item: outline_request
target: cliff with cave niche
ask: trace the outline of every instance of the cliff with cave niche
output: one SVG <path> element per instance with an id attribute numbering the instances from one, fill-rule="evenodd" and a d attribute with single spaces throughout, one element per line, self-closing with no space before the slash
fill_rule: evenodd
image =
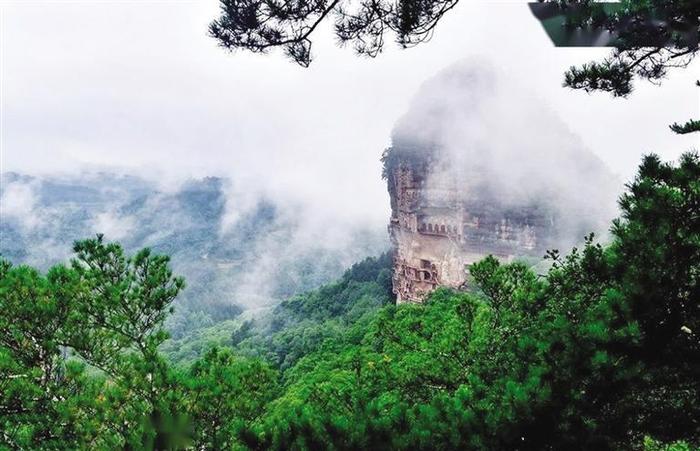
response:
<path id="1" fill-rule="evenodd" d="M 615 198 L 621 184 L 547 104 L 547 100 L 484 61 L 471 59 L 453 65 L 424 83 L 392 130 L 392 146 L 383 155 L 384 173 L 391 201 L 390 237 L 394 247 L 393 287 L 399 302 L 419 302 L 438 285 L 459 288 L 468 282 L 467 267 L 490 253 L 505 262 L 515 259 L 538 260 L 550 249 L 570 249 L 591 232 L 604 232 L 616 212 Z"/>
<path id="2" fill-rule="evenodd" d="M 543 257 L 555 229 L 555 216 L 544 207 L 532 204 L 514 205 L 501 199 L 486 187 L 473 186 L 457 177 L 451 177 L 442 172 L 433 153 L 421 151 L 415 152 L 390 149 L 384 155 L 385 172 L 391 203 L 391 213 L 389 232 L 394 250 L 393 275 L 393 289 L 398 302 L 421 302 L 427 294 L 439 286 L 463 288 L 466 284 L 469 265 L 491 254 L 504 261 L 526 256 Z"/>

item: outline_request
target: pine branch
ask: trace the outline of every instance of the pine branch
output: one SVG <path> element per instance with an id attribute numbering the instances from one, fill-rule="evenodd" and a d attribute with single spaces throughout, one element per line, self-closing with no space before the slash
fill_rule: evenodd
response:
<path id="1" fill-rule="evenodd" d="M 683 124 L 675 123 L 669 126 L 672 131 L 678 134 L 686 134 L 700 131 L 700 120 L 692 120 L 692 119 Z"/>

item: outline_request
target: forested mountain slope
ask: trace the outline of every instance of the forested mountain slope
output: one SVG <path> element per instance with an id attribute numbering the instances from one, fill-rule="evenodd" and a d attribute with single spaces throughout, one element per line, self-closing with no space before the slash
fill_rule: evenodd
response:
<path id="1" fill-rule="evenodd" d="M 220 343 L 202 343 L 201 354 L 178 355 L 183 339 L 168 342 L 164 324 L 185 281 L 171 271 L 169 258 L 146 249 L 129 256 L 119 244 L 98 238 L 78 241 L 70 264 L 54 266 L 45 274 L 30 267 L 0 263 L 0 447 L 24 449 L 326 449 L 487 450 L 598 449 L 691 450 L 700 445 L 700 340 L 700 272 L 700 156 L 687 152 L 677 164 L 662 163 L 657 156 L 645 156 L 637 176 L 620 200 L 621 217 L 611 225 L 612 242 L 604 246 L 589 238 L 581 249 L 550 253 L 551 269 L 538 275 L 521 262 L 504 264 L 490 256 L 470 266 L 473 291 L 435 290 L 424 304 L 393 305 L 388 294 L 387 257 L 368 259 L 352 267 L 339 281 L 290 299 L 253 322 L 240 321 Z"/>
<path id="2" fill-rule="evenodd" d="M 161 350 L 173 363 L 185 365 L 200 357 L 210 348 L 215 345 L 235 348 L 237 353 L 253 357 L 258 357 L 284 370 L 290 368 L 302 357 L 319 349 L 325 343 L 338 341 L 352 325 L 365 321 L 377 310 L 394 302 L 391 286 L 391 253 L 386 253 L 377 258 L 367 258 L 348 269 L 339 280 L 316 289 L 290 298 L 265 313 L 253 316 L 244 314 L 233 320 L 229 320 L 189 333 L 183 337 L 165 342 Z"/>

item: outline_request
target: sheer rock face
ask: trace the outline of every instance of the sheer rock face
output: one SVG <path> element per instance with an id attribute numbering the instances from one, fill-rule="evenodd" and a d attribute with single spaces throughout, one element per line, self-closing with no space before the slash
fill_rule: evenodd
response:
<path id="1" fill-rule="evenodd" d="M 393 289 L 398 302 L 421 302 L 427 294 L 438 286 L 461 288 L 466 284 L 468 265 L 490 254 L 506 261 L 529 255 L 540 257 L 544 254 L 554 223 L 554 218 L 536 207 L 508 207 L 485 191 L 469 196 L 460 190 L 461 185 L 458 180 L 443 179 L 443 184 L 427 183 L 433 167 L 429 158 L 418 160 L 406 158 L 395 162 L 386 175 L 391 199 L 392 213 L 389 226 L 390 237 L 395 250 L 393 273 Z"/>
<path id="2" fill-rule="evenodd" d="M 616 213 L 615 197 L 621 186 L 604 165 L 547 105 L 546 97 L 538 95 L 527 86 L 518 86 L 516 78 L 502 74 L 487 62 L 474 59 L 458 63 L 436 75 L 421 87 L 406 112 L 397 122 L 392 133 L 392 146 L 384 153 L 384 176 L 388 182 L 392 211 L 389 230 L 395 251 L 394 289 L 399 302 L 419 302 L 438 285 L 458 288 L 466 283 L 468 265 L 490 254 L 507 261 L 523 257 L 541 258 L 549 248 L 570 249 L 591 232 L 604 232 Z"/>

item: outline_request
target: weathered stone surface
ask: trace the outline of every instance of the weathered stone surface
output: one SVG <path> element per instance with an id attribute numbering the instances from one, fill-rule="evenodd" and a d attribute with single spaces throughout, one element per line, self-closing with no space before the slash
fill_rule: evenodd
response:
<path id="1" fill-rule="evenodd" d="M 432 168 L 430 157 L 421 159 L 409 155 L 404 159 L 398 157 L 386 175 L 391 199 L 392 212 L 389 229 L 394 251 L 393 288 L 399 302 L 419 302 L 438 285 L 456 288 L 462 287 L 466 282 L 468 265 L 490 254 L 507 261 L 517 256 L 533 255 L 543 256 L 554 220 L 544 212 L 534 207 L 506 207 L 493 198 L 467 197 L 456 180 L 444 180 L 443 186 L 427 185 Z"/>
<path id="2" fill-rule="evenodd" d="M 392 131 L 392 146 L 384 155 L 384 176 L 388 183 L 392 211 L 389 232 L 395 248 L 394 288 L 399 302 L 419 302 L 438 285 L 460 287 L 468 280 L 466 266 L 490 254 L 506 261 L 516 258 L 543 257 L 547 249 L 569 250 L 592 231 L 603 235 L 615 213 L 615 200 L 621 186 L 604 165 L 548 106 L 546 97 L 539 96 L 527 86 L 519 86 L 517 77 L 499 72 L 492 64 L 475 58 L 455 64 L 424 83 Z"/>

